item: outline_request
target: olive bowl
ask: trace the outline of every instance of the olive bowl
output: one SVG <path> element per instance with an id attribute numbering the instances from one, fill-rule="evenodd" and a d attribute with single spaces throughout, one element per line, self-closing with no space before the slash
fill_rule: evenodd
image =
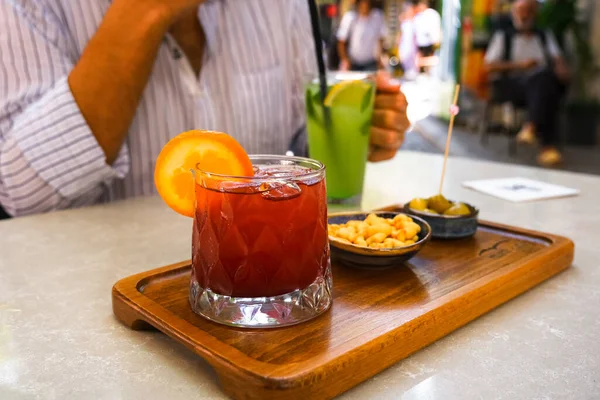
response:
<path id="1" fill-rule="evenodd" d="M 418 217 L 424 220 L 430 225 L 432 232 L 432 238 L 437 239 L 461 239 L 474 236 L 477 230 L 478 222 L 479 209 L 472 205 L 464 203 L 469 209 L 471 213 L 464 215 L 451 215 L 433 214 L 413 209 L 409 207 L 410 203 L 406 203 L 403 208 L 404 212 L 412 217 Z"/>

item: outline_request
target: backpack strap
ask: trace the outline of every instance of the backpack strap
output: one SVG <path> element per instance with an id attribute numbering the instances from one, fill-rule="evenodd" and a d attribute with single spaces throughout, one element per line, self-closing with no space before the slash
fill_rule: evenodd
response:
<path id="1" fill-rule="evenodd" d="M 545 52 L 547 52 L 547 36 L 545 31 L 538 29 L 537 30 L 536 28 L 535 33 L 539 38 L 541 41 Z"/>
<path id="2" fill-rule="evenodd" d="M 552 65 L 552 58 L 549 53 L 547 45 L 548 39 L 547 41 L 548 36 L 546 31 L 538 29 L 536 29 L 535 32 L 536 36 L 540 39 L 542 46 L 543 53 L 546 60 L 547 65 Z"/>
<path id="3" fill-rule="evenodd" d="M 504 62 L 508 62 L 511 61 L 512 55 L 513 37 L 514 39 L 515 32 L 514 28 L 508 28 L 503 30 L 504 38 L 504 49 L 503 58 L 502 58 Z"/>
<path id="4" fill-rule="evenodd" d="M 510 62 L 512 58 L 512 52 L 513 42 L 514 36 L 516 32 L 511 26 L 510 28 L 506 28 L 502 30 L 504 36 L 504 40 L 503 55 L 502 60 L 505 62 Z M 509 77 L 510 73 L 506 71 L 499 74 L 500 79 L 505 79 Z"/>

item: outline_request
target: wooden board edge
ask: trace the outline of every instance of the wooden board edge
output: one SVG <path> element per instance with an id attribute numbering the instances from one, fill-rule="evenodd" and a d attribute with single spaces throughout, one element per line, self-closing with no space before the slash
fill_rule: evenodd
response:
<path id="1" fill-rule="evenodd" d="M 251 358 L 237 349 L 227 345 L 208 333 L 180 318 L 146 296 L 138 290 L 141 282 L 149 277 L 173 271 L 190 265 L 192 261 L 185 261 L 143 272 L 120 280 L 112 287 L 112 307 L 115 317 L 131 330 L 141 330 L 156 329 L 176 341 L 182 344 L 203 359 L 214 368 L 217 375 L 227 374 L 236 376 L 238 380 L 257 386 L 267 385 L 271 382 L 265 379 L 265 372 L 271 368 L 269 364 L 266 364 Z M 161 322 L 175 317 L 181 323 L 186 325 L 186 329 L 172 329 Z M 192 330 L 200 336 L 202 340 L 193 340 L 190 335 L 186 334 L 186 330 Z M 232 363 L 230 359 L 237 359 L 238 363 Z"/>

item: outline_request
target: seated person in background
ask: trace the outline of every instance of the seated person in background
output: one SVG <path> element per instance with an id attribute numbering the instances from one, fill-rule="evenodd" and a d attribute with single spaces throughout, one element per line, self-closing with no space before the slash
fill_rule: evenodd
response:
<path id="1" fill-rule="evenodd" d="M 535 0 L 518 0 L 513 4 L 512 15 L 514 28 L 497 32 L 492 38 L 485 57 L 486 66 L 494 81 L 494 96 L 501 101 L 510 101 L 518 105 L 525 105 L 528 109 L 528 121 L 517 136 L 518 142 L 533 144 L 538 135 L 542 142 L 542 149 L 537 159 L 541 165 L 548 166 L 556 165 L 562 161 L 562 156 L 556 146 L 558 142 L 556 116 L 559 110 L 560 98 L 564 94 L 565 84 L 569 78 L 569 72 L 555 39 L 551 33 L 536 30 L 534 26 L 536 18 L 537 4 Z"/>
<path id="2" fill-rule="evenodd" d="M 373 0 L 358 0 L 356 6 L 356 11 L 349 11 L 344 14 L 337 34 L 338 44 L 338 51 L 340 59 L 340 70 L 369 71 L 373 71 L 383 66 L 382 59 L 384 40 L 387 34 L 387 29 L 384 18 L 383 13 L 378 9 L 373 8 Z"/>
<path id="3" fill-rule="evenodd" d="M 156 158 L 168 140 L 183 131 L 197 128 L 224 131 L 236 138 L 249 153 L 285 154 L 293 135 L 305 124 L 303 85 L 308 74 L 315 74 L 316 62 L 307 2 L 303 0 L 246 0 L 242 1 L 164 0 L 0 0 L 0 173 L 0 207 L 13 217 L 156 193 L 153 176 Z M 378 78 L 378 90 L 371 134 L 371 162 L 394 157 L 409 124 L 406 114 L 406 100 L 397 83 Z"/>
<path id="4" fill-rule="evenodd" d="M 415 14 L 413 21 L 416 45 L 418 50 L 416 59 L 417 67 L 424 73 L 428 68 L 437 64 L 437 58 L 434 53 L 440 45 L 441 41 L 441 16 L 435 9 L 431 8 L 429 0 L 411 0 L 415 8 Z"/>

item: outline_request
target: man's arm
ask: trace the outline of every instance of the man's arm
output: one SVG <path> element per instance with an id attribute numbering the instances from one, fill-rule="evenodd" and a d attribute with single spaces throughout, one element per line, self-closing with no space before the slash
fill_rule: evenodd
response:
<path id="1" fill-rule="evenodd" d="M 384 69 L 388 61 L 388 56 L 386 52 L 385 44 L 385 40 L 380 38 L 379 43 L 379 53 L 380 55 L 377 61 L 378 61 L 378 66 L 380 69 Z"/>
<path id="2" fill-rule="evenodd" d="M 339 58 L 340 58 L 340 69 L 343 70 L 349 69 L 350 65 L 350 61 L 349 57 L 347 53 L 347 42 L 345 41 L 338 40 L 337 42 Z"/>
<path id="3" fill-rule="evenodd" d="M 388 60 L 388 56 L 386 52 L 386 45 L 385 47 L 388 32 L 386 23 L 385 22 L 385 18 L 381 12 L 380 15 L 380 21 L 379 43 L 378 41 L 379 49 L 379 57 L 377 61 L 378 63 L 378 67 L 382 69 L 384 68 Z"/>
<path id="4" fill-rule="evenodd" d="M 125 138 L 150 75 L 158 50 L 166 32 L 183 15 L 190 12 L 195 15 L 195 8 L 205 0 L 150 0 L 142 2 L 134 0 L 114 0 L 108 10 L 99 28 L 86 47 L 81 57 L 69 75 L 69 84 L 74 97 L 84 117 L 106 156 L 107 163 L 112 164 L 116 158 Z"/>
<path id="5" fill-rule="evenodd" d="M 562 56 L 562 52 L 553 33 L 549 31 L 545 32 L 547 45 L 546 45 L 548 53 L 552 59 L 554 68 L 554 71 L 556 75 L 561 81 L 566 82 L 570 80 L 571 76 L 568 64 Z"/>
<path id="6" fill-rule="evenodd" d="M 116 178 L 123 178 L 129 170 L 128 150 L 122 145 L 150 71 L 162 36 L 168 27 L 169 18 L 176 15 L 173 4 L 200 0 L 179 0 L 160 7 L 157 0 L 145 1 L 142 6 L 132 0 L 114 0 L 99 31 L 90 42 L 80 61 L 73 65 L 71 43 L 59 17 L 50 9 L 42 9 L 26 15 L 7 1 L 0 1 L 0 81 L 11 83 L 0 87 L 0 203 L 12 216 L 29 214 L 94 203 L 103 192 L 104 185 Z M 36 7 L 45 7 L 43 3 L 39 3 Z"/>
<path id="7" fill-rule="evenodd" d="M 175 18 L 168 8 L 146 2 L 127 0 L 115 0 L 109 8 L 99 28 L 88 44 L 79 60 L 69 75 L 68 82 L 74 97 L 85 119 L 105 154 L 107 163 L 112 164 L 116 158 L 125 138 L 150 75 L 161 41 Z"/>
<path id="8" fill-rule="evenodd" d="M 347 50 L 347 42 L 351 33 L 350 31 L 352 23 L 354 18 L 350 12 L 347 12 L 343 17 L 339 28 L 336 36 L 337 38 L 337 43 L 338 55 L 340 59 L 340 69 L 344 70 L 349 69 L 350 65 L 350 59 Z"/>

